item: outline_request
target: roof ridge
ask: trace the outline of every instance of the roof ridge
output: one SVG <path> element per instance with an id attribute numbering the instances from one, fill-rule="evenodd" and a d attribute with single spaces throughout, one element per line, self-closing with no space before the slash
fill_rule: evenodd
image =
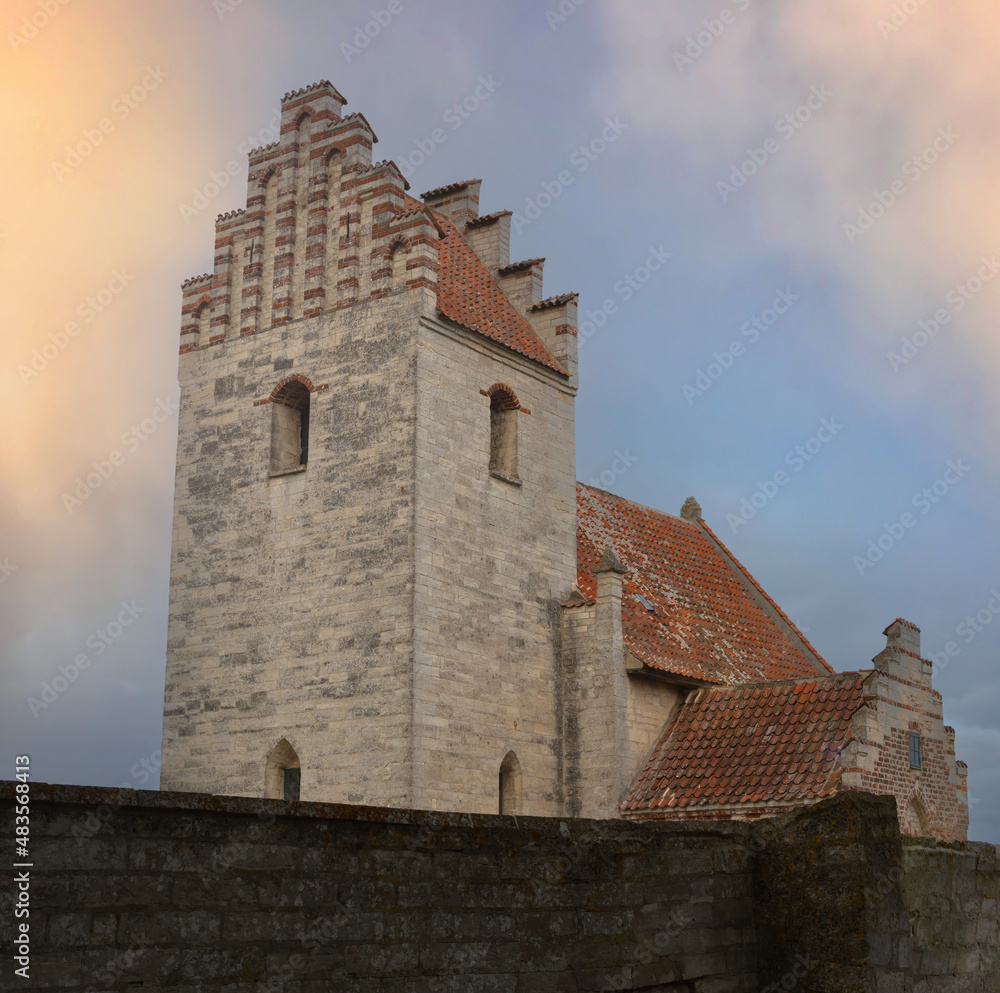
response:
<path id="1" fill-rule="evenodd" d="M 695 522 L 689 521 L 677 515 L 672 514 L 627 498 L 608 490 L 593 486 L 578 480 L 577 485 L 593 492 L 605 494 L 623 502 L 650 512 L 659 516 L 669 518 L 691 526 L 696 527 Z"/>
<path id="2" fill-rule="evenodd" d="M 500 210 L 492 213 L 480 216 L 466 222 L 466 229 L 495 222 L 504 216 L 512 216 L 513 211 L 507 210 Z"/>
<path id="3" fill-rule="evenodd" d="M 540 263 L 544 263 L 546 257 L 540 257 L 511 263 L 498 269 L 498 273 L 502 275 L 506 273 L 519 271 L 533 266 Z"/>
<path id="4" fill-rule="evenodd" d="M 455 182 L 427 191 L 419 196 L 422 200 L 432 196 L 438 196 L 446 193 L 453 192 L 473 184 L 482 182 L 481 179 L 474 178 L 472 179 Z"/>
<path id="5" fill-rule="evenodd" d="M 253 157 L 257 154 L 272 149 L 277 148 L 280 144 L 280 140 L 279 140 L 249 150 L 248 157 Z"/>
<path id="6" fill-rule="evenodd" d="M 328 79 L 323 79 L 315 83 L 310 84 L 302 88 L 288 92 L 284 96 L 282 102 L 298 97 L 311 91 L 326 87 L 331 88 L 344 106 L 348 103 L 347 99 L 343 97 Z"/>
<path id="7" fill-rule="evenodd" d="M 842 672 L 817 673 L 808 675 L 771 680 L 756 680 L 751 682 L 732 684 L 719 684 L 699 688 L 708 691 L 736 691 L 782 685 L 809 682 L 820 680 L 842 680 L 856 682 L 863 682 L 872 672 L 865 673 L 858 670 L 850 670 Z"/>
<path id="8" fill-rule="evenodd" d="M 569 301 L 579 297 L 579 292 L 571 292 L 553 296 L 546 298 L 531 306 L 528 310 L 537 311 L 558 306 Z"/>

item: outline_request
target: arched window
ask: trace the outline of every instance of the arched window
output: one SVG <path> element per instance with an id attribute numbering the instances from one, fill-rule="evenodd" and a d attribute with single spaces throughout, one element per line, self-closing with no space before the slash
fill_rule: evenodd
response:
<path id="1" fill-rule="evenodd" d="M 301 772 L 299 758 L 295 750 L 284 737 L 274 748 L 267 759 L 265 774 L 265 795 L 269 798 L 299 801 L 301 789 Z"/>
<path id="2" fill-rule="evenodd" d="M 490 392 L 490 470 L 510 479 L 517 479 L 518 446 L 517 441 L 517 418 L 520 407 L 516 397 L 506 389 L 498 388 Z"/>
<path id="3" fill-rule="evenodd" d="M 309 419 L 310 393 L 306 386 L 294 379 L 282 387 L 272 399 L 271 460 L 271 474 L 278 474 L 294 470 L 306 465 L 308 460 Z"/>
<path id="4" fill-rule="evenodd" d="M 390 291 L 395 292 L 405 288 L 406 278 L 407 249 L 403 242 L 399 242 L 394 246 L 390 258 Z"/>
<path id="5" fill-rule="evenodd" d="M 918 795 L 914 794 L 911 799 L 903 817 L 902 829 L 904 834 L 920 837 L 926 837 L 930 835 L 926 809 Z"/>
<path id="6" fill-rule="evenodd" d="M 195 315 L 198 327 L 198 345 L 203 346 L 208 345 L 211 337 L 211 304 L 205 301 L 198 309 Z"/>
<path id="7" fill-rule="evenodd" d="M 510 750 L 505 757 L 500 767 L 498 789 L 498 813 L 503 814 L 516 814 L 521 812 L 521 771 L 520 764 L 514 752 Z"/>

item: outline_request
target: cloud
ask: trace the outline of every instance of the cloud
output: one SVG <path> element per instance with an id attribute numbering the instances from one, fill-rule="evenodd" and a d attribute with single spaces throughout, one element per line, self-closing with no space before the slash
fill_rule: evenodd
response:
<path id="1" fill-rule="evenodd" d="M 762 254 L 779 253 L 824 270 L 842 288 L 854 336 L 846 345 L 867 359 L 899 347 L 900 337 L 946 301 L 950 289 L 975 277 L 982 257 L 1000 251 L 1000 200 L 994 169 L 1000 155 L 1000 131 L 991 101 L 999 60 L 991 42 L 1000 27 L 1000 11 L 991 5 L 955 6 L 931 0 L 894 26 L 890 20 L 895 4 L 848 0 L 835 5 L 807 2 L 778 6 L 733 0 L 731 24 L 706 24 L 705 9 L 690 2 L 665 9 L 619 1 L 602 6 L 611 59 L 599 96 L 631 109 L 637 128 L 685 168 L 701 170 L 705 203 L 719 205 L 718 184 L 770 138 L 777 149 L 725 206 L 747 212 Z M 914 362 L 905 376 L 887 376 L 885 360 L 858 364 L 864 386 L 916 403 L 927 398 L 945 371 L 974 356 L 993 377 L 1000 371 L 1000 341 L 993 331 L 996 287 L 988 285 L 979 299 L 969 300 L 947 329 L 960 348 L 937 348 L 935 362 Z M 827 87 L 833 95 L 784 138 L 776 126 L 801 109 L 815 87 Z M 844 225 L 857 225 L 862 209 L 881 216 L 852 240 Z M 675 53 L 691 60 L 678 66 Z"/>

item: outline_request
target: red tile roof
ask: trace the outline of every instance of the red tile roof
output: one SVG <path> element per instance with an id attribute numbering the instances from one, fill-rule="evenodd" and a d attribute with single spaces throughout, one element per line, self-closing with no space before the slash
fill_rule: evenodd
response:
<path id="1" fill-rule="evenodd" d="M 427 191 L 420 195 L 421 201 L 431 197 L 437 197 L 463 189 L 474 184 L 481 183 L 483 180 L 474 178 L 469 180 L 455 182 Z"/>
<path id="2" fill-rule="evenodd" d="M 546 298 L 528 308 L 532 311 L 539 311 L 560 306 L 579 297 L 579 293 L 575 292 L 572 292 Z"/>
<path id="3" fill-rule="evenodd" d="M 781 802 L 787 803 L 820 798 L 836 791 L 841 753 L 849 740 L 852 717 L 864 703 L 862 685 L 867 674 L 850 672 L 821 677 L 696 690 L 684 703 L 655 746 L 644 769 L 621 805 L 623 812 L 668 812 L 673 808 Z"/>
<path id="4" fill-rule="evenodd" d="M 811 654 L 804 638 L 799 643 L 784 631 L 746 587 L 728 560 L 711 541 L 705 525 L 656 511 L 601 490 L 578 484 L 578 585 L 585 599 L 592 603 L 596 595 L 595 569 L 608 543 L 631 570 L 623 579 L 622 623 L 625 644 L 647 667 L 715 684 L 737 684 L 826 674 L 834 671 L 816 654 Z M 770 600 L 743 569 L 749 583 Z M 796 635 L 801 636 L 790 620 L 787 627 Z"/>
<path id="5" fill-rule="evenodd" d="M 487 215 L 482 215 L 466 222 L 466 229 L 489 225 L 498 221 L 501 217 L 512 216 L 512 211 L 508 210 L 500 210 Z"/>
<path id="6" fill-rule="evenodd" d="M 431 213 L 441 233 L 438 250 L 437 306 L 444 316 L 564 375 L 569 375 L 552 357 L 526 318 L 511 305 L 500 286 L 452 222 L 441 214 L 426 207 L 410 197 L 405 197 L 407 209 L 424 208 Z"/>

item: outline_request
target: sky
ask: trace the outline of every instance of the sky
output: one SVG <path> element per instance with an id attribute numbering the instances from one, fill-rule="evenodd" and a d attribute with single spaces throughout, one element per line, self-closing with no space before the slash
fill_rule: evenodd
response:
<path id="1" fill-rule="evenodd" d="M 328 78 L 380 136 L 373 158 L 397 161 L 416 192 L 475 176 L 482 179 L 481 211 L 513 210 L 512 258 L 546 257 L 545 294 L 580 291 L 580 390 L 577 401 L 577 478 L 674 514 L 693 494 L 709 523 L 837 671 L 869 667 L 894 617 L 916 622 L 968 775 L 972 839 L 1000 842 L 1000 572 L 997 551 L 1000 478 L 1000 356 L 999 9 L 992 4 L 938 0 L 824 0 L 643 3 L 607 0 L 488 4 L 417 0 L 282 4 L 260 0 L 15 0 L 0 11 L 1 261 L 0 411 L 9 427 L 0 447 L 0 762 L 30 753 L 34 780 L 147 788 L 158 785 L 175 449 L 180 281 L 211 269 L 215 215 L 245 206 L 246 147 L 267 143 L 282 94 Z"/>

